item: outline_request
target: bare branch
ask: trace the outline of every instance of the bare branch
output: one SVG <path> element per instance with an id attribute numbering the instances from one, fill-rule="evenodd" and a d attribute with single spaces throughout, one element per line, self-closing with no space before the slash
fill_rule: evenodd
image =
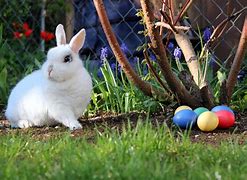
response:
<path id="1" fill-rule="evenodd" d="M 179 31 L 177 30 L 187 31 L 191 28 L 190 27 L 184 26 L 171 26 L 167 23 L 163 22 L 156 22 L 155 25 L 157 26 L 161 26 L 170 30 L 174 32 L 175 33 Z M 175 28 L 176 31 L 174 31 Z"/>
<path id="2" fill-rule="evenodd" d="M 206 43 L 210 44 L 215 41 L 215 40 L 221 36 L 224 31 L 224 30 L 226 27 L 227 23 L 235 18 L 236 18 L 242 14 L 247 8 L 247 7 L 245 7 L 243 8 L 237 12 L 227 18 L 220 23 L 214 30 L 208 42 Z"/>

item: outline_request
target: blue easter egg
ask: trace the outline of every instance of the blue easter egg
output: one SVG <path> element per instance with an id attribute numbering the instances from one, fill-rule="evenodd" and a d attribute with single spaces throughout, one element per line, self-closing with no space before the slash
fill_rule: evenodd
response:
<path id="1" fill-rule="evenodd" d="M 173 123 L 183 129 L 189 128 L 194 126 L 196 122 L 197 118 L 197 114 L 194 111 L 186 109 L 184 110 L 182 110 L 176 113 L 173 118 Z"/>
<path id="2" fill-rule="evenodd" d="M 219 112 L 217 111 L 225 110 L 231 112 L 234 116 L 234 113 L 232 109 L 225 105 L 218 105 L 220 106 L 216 106 L 210 111 L 215 112 Z"/>

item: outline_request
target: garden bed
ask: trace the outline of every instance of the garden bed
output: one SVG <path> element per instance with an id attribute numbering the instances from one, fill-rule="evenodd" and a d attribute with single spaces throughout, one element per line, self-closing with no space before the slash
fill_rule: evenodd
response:
<path id="1" fill-rule="evenodd" d="M 153 114 L 149 117 L 144 113 L 139 113 L 135 112 L 117 115 L 113 114 L 101 114 L 94 117 L 86 118 L 81 118 L 80 121 L 84 129 L 80 130 L 71 131 L 71 137 L 82 137 L 87 139 L 88 141 L 93 142 L 96 136 L 106 131 L 111 130 L 121 132 L 123 128 L 129 125 L 134 128 L 139 120 L 144 122 L 148 119 L 153 125 L 153 128 L 163 125 L 168 126 L 173 132 L 180 133 L 182 132 L 172 125 L 171 120 L 172 115 L 172 111 L 167 111 L 166 115 L 159 113 Z M 196 128 L 192 129 L 190 133 L 190 139 L 192 142 L 205 144 L 218 145 L 223 141 L 227 141 L 236 140 L 241 144 L 246 142 L 247 136 L 247 116 L 246 112 L 241 114 L 237 114 L 236 119 L 236 123 L 232 128 L 226 129 L 218 129 L 211 132 L 203 132 Z M 33 138 L 42 139 L 47 139 L 61 135 L 70 132 L 67 128 L 61 126 L 51 127 L 36 127 L 25 129 L 11 129 L 7 120 L 2 116 L 0 122 L 0 135 L 7 135 L 11 133 L 18 134 L 31 134 Z"/>

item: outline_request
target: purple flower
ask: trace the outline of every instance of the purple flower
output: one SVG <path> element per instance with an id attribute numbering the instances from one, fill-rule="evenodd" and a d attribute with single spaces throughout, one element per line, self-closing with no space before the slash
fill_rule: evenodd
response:
<path id="1" fill-rule="evenodd" d="M 102 47 L 101 49 L 101 53 L 100 57 L 101 61 L 105 60 L 108 56 L 108 51 L 109 51 L 107 47 Z"/>
<path id="2" fill-rule="evenodd" d="M 103 78 L 103 75 L 101 70 L 100 68 L 97 72 L 97 76 L 100 78 Z"/>
<path id="3" fill-rule="evenodd" d="M 128 54 L 129 50 L 125 43 L 122 43 L 120 49 L 121 47 L 121 50 L 125 53 L 123 54 Z"/>
<path id="4" fill-rule="evenodd" d="M 210 28 L 208 27 L 204 29 L 206 30 L 203 31 L 203 38 L 204 42 L 208 42 L 210 38 L 212 33 Z"/>
<path id="5" fill-rule="evenodd" d="M 156 61 L 156 56 L 152 53 L 150 53 L 150 58 L 152 61 Z"/>
<path id="6" fill-rule="evenodd" d="M 145 77 L 148 73 L 148 66 L 145 66 L 143 70 L 143 74 Z"/>
<path id="7" fill-rule="evenodd" d="M 175 58 L 176 59 L 180 60 L 182 55 L 181 49 L 178 47 L 177 46 L 174 50 L 174 53 L 173 54 Z"/>
<path id="8" fill-rule="evenodd" d="M 174 44 L 171 42 L 170 41 L 167 47 L 168 51 L 171 52 L 174 50 Z"/>
<path id="9" fill-rule="evenodd" d="M 239 82 L 243 81 L 245 79 L 247 72 L 243 70 L 241 70 L 238 75 L 237 78 Z"/>
<path id="10" fill-rule="evenodd" d="M 121 65 L 118 63 L 118 71 L 121 71 L 122 69 Z"/>
<path id="11" fill-rule="evenodd" d="M 113 72 L 114 71 L 116 70 L 116 62 L 115 64 L 114 62 L 110 64 L 110 66 Z"/>
<path id="12" fill-rule="evenodd" d="M 237 77 L 237 78 L 239 82 L 243 81 L 244 77 L 243 75 L 239 74 Z"/>
<path id="13" fill-rule="evenodd" d="M 134 63 L 138 63 L 139 59 L 139 58 L 135 56 L 133 60 Z"/>

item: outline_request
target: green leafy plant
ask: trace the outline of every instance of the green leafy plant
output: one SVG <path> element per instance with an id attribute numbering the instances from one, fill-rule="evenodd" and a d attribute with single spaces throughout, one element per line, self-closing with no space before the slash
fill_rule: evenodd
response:
<path id="1" fill-rule="evenodd" d="M 117 62 L 113 68 L 110 63 L 105 59 L 98 73 L 97 71 L 93 73 L 93 79 L 94 85 L 92 97 L 92 102 L 88 109 L 91 114 L 95 114 L 97 112 L 108 111 L 106 112 L 124 113 L 134 111 L 142 111 L 157 110 L 157 108 L 161 108 L 160 103 L 150 98 L 143 95 L 141 91 L 134 86 L 126 77 L 122 70 L 119 67 Z M 139 74 L 142 74 L 143 78 L 148 78 L 149 74 L 143 74 L 145 66 L 138 61 L 136 65 L 137 70 Z"/>

